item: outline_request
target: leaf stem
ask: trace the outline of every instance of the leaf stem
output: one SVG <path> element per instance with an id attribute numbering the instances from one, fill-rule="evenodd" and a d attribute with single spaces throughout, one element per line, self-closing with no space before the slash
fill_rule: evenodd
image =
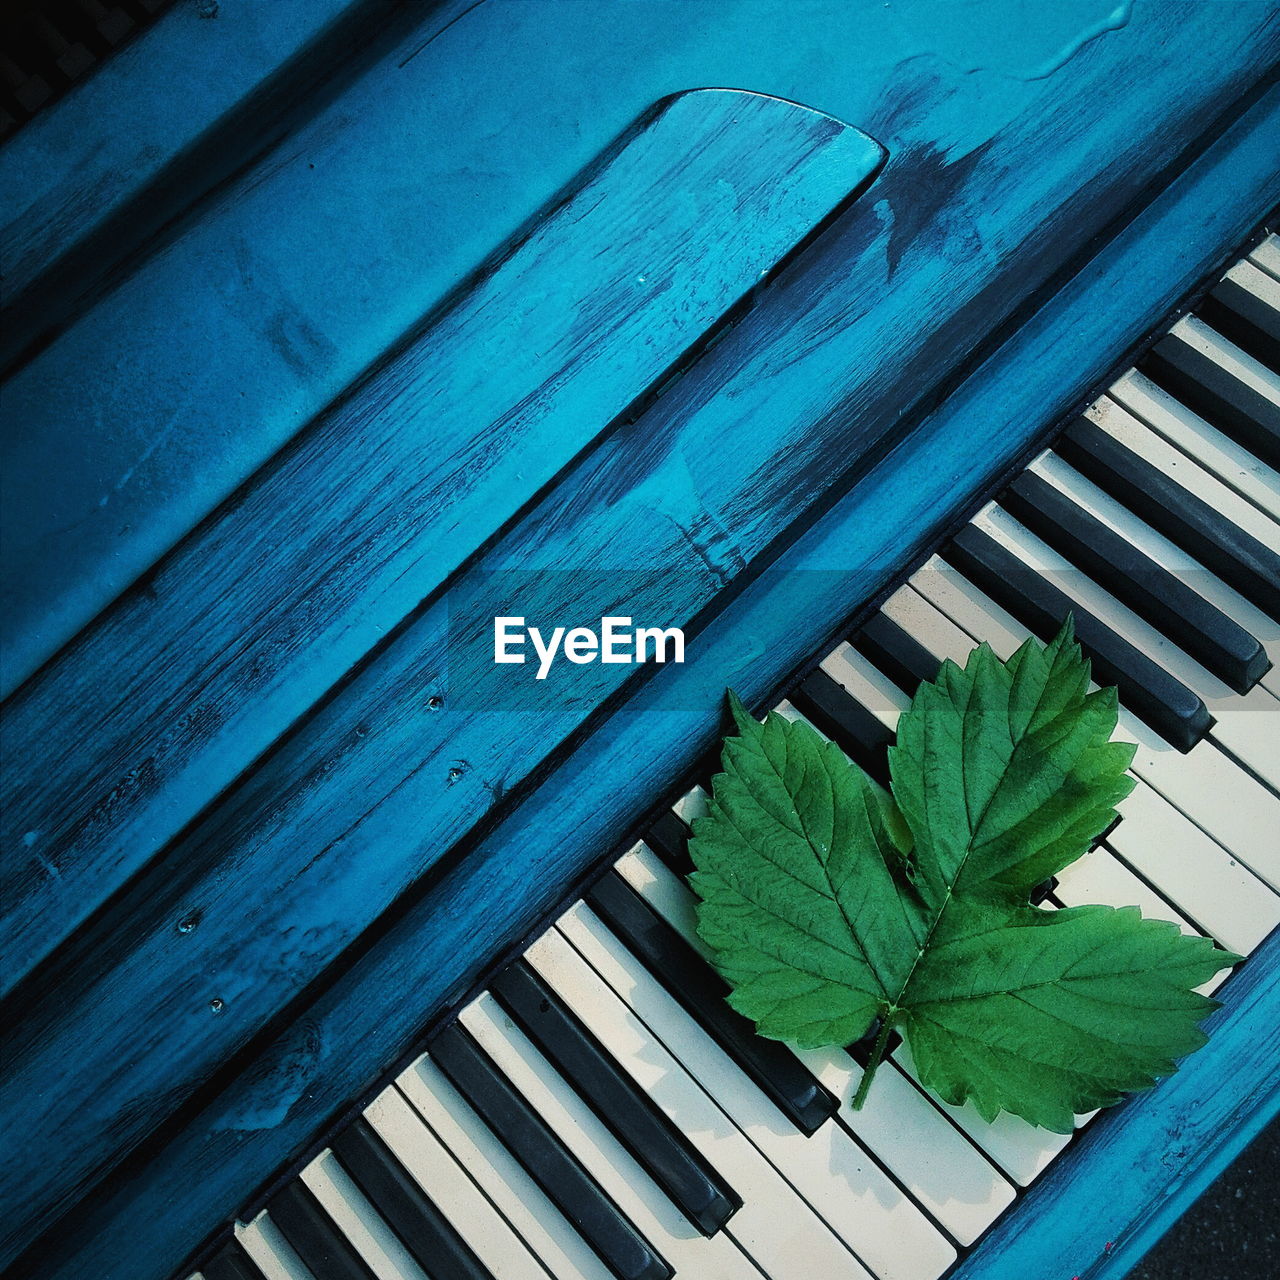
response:
<path id="1" fill-rule="evenodd" d="M 853 1110 L 860 1110 L 865 1102 L 869 1089 L 883 1055 L 885 1047 L 893 1026 L 893 1013 L 885 1007 L 880 1014 L 881 1026 L 858 1088 L 852 1100 L 851 1106 Z"/>

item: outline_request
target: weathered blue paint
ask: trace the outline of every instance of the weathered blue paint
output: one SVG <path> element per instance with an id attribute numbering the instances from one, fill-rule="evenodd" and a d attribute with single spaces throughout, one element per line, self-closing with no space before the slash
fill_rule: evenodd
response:
<path id="1" fill-rule="evenodd" d="M 215 20 L 201 16 L 199 4 L 180 3 L 167 10 L 143 39 L 131 42 L 53 108 L 41 113 L 0 150 L 0 254 L 5 284 L 4 306 L 12 322 L 21 311 L 17 299 L 75 247 L 96 234 L 152 184 L 225 116 L 262 92 L 267 81 L 353 9 L 354 0 L 275 0 L 266 6 L 246 0 L 221 0 Z M 376 21 L 374 10 L 387 8 L 385 0 L 376 0 L 361 16 L 366 23 Z M 175 103 L 175 85 L 201 86 Z M 11 344 L 30 335 L 9 332 L 3 340 Z"/>
<path id="2" fill-rule="evenodd" d="M 147 857 L 510 518 L 648 388 L 659 382 L 822 221 L 873 176 L 884 154 L 866 135 L 819 113 L 763 95 L 704 89 L 665 100 L 627 135 L 608 162 L 479 279 L 407 349 L 323 419 L 220 513 L 15 696 L 2 712 L 5 733 L 42 747 L 6 771 L 0 992 L 8 991 L 146 861 Z"/>
<path id="3" fill-rule="evenodd" d="M 101 1198 L 77 1213 L 77 1236 L 50 1240 L 42 1274 L 70 1280 L 87 1256 L 105 1276 L 162 1276 L 191 1234 L 236 1210 L 246 1185 L 304 1144 L 316 1125 L 357 1091 L 373 1065 L 399 1053 L 433 1000 L 456 994 L 473 969 L 550 903 L 562 882 L 613 841 L 708 743 L 723 687 L 730 680 L 752 698 L 762 698 L 869 589 L 909 559 L 951 511 L 1028 442 L 1008 425 L 1064 408 L 1077 389 L 1101 376 L 1120 344 L 1131 340 L 1213 262 L 1221 246 L 1240 234 L 1274 186 L 1275 97 L 1250 113 L 1246 135 L 1216 149 L 1172 194 L 1091 265 L 964 384 L 940 412 L 923 420 L 898 453 L 875 469 L 804 538 L 778 571 L 759 578 L 701 633 L 707 657 L 691 667 L 669 668 L 591 726 L 592 732 L 496 830 L 420 887 L 426 891 L 347 972 L 292 1022 L 291 1029 L 162 1148 L 140 1154 L 129 1181 L 114 1179 Z M 396 813 L 384 812 L 364 851 L 369 870 L 402 849 L 419 809 L 408 801 Z M 1130 304 L 1121 315 L 1109 304 L 1117 277 L 1125 280 Z M 201 926 L 170 941 L 176 967 L 185 939 L 197 937 Z M 802 570 L 824 569 L 821 592 Z M 164 1215 L 135 1210 L 160 1201 L 169 1207 Z"/>
<path id="4" fill-rule="evenodd" d="M 623 4 L 571 0 L 460 0 L 430 18 L 434 41 L 415 33 L 253 168 L 214 191 L 161 253 L 144 263 L 4 389 L 9 428 L 0 444 L 0 529 L 10 553 L 1 577 L 0 670 L 6 691 L 58 649 L 397 340 L 648 106 L 665 95 L 702 84 L 738 85 L 805 103 L 865 129 L 897 155 L 918 154 L 921 189 L 903 224 L 935 216 L 949 179 L 996 134 L 1022 131 L 1074 76 L 1112 66 L 1118 78 L 1161 58 L 1166 42 L 1206 21 L 1204 3 L 1138 4 L 1128 25 L 1080 45 L 1080 35 L 1114 12 L 1115 0 L 1019 5 L 1003 0 L 916 0 L 884 6 L 835 0 L 655 0 Z M 1213 47 L 1228 47 L 1268 21 L 1268 5 L 1232 5 Z M 1206 90 L 1227 102 L 1229 73 L 1205 62 Z M 174 111 L 185 112 L 200 79 L 176 80 Z M 1098 140 L 1092 167 L 1101 175 L 1112 159 Z M 224 2 L 218 24 L 236 21 L 238 5 Z"/>

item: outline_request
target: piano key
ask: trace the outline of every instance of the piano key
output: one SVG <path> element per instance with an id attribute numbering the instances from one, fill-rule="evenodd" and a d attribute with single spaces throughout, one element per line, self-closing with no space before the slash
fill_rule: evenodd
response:
<path id="1" fill-rule="evenodd" d="M 792 694 L 793 705 L 812 723 L 839 744 L 846 754 L 882 786 L 888 786 L 887 748 L 892 742 L 892 736 L 877 717 L 854 699 L 844 695 L 844 689 L 826 672 L 819 667 Z"/>
<path id="2" fill-rule="evenodd" d="M 267 1211 L 274 1224 L 301 1260 L 319 1280 L 378 1280 L 310 1191 L 302 1182 L 296 1180 L 287 1184 L 268 1201 Z"/>
<path id="3" fill-rule="evenodd" d="M 1273 279 L 1280 280 L 1280 236 L 1270 232 L 1247 256 L 1247 260 L 1270 275 Z"/>
<path id="4" fill-rule="evenodd" d="M 1177 577 L 1089 513 L 1084 507 L 1032 467 L 1016 478 L 999 502 L 1024 526 L 1170 638 L 1238 693 L 1248 693 L 1270 664 L 1261 643 Z"/>
<path id="5" fill-rule="evenodd" d="M 697 819 L 706 815 L 708 811 L 708 795 L 701 785 L 694 785 L 672 806 L 672 812 L 687 826 L 691 828 Z"/>
<path id="6" fill-rule="evenodd" d="M 600 879 L 585 896 L 587 902 L 654 972 L 775 1105 L 802 1133 L 813 1133 L 836 1109 L 836 1100 L 806 1071 L 783 1045 L 757 1036 L 753 1026 L 726 1003 L 727 987 L 718 976 L 699 963 L 687 943 L 649 909 L 614 872 Z"/>
<path id="7" fill-rule="evenodd" d="M 1249 634 L 1258 638 L 1272 667 L 1260 676 L 1259 682 L 1274 692 L 1280 692 L 1280 673 L 1275 664 L 1280 661 L 1280 626 L 1247 601 L 1187 552 L 1153 529 L 1109 494 L 1102 490 L 1052 452 L 1041 455 L 1032 465 L 1032 469 L 1089 511 L 1092 516 L 1152 560 L 1187 583 L 1198 594 Z"/>
<path id="8" fill-rule="evenodd" d="M 1234 264 L 1196 308 L 1196 313 L 1210 328 L 1274 372 L 1280 368 L 1280 283 L 1246 258 Z"/>
<path id="9" fill-rule="evenodd" d="M 1108 389 L 1107 396 L 1274 520 L 1280 520 L 1280 475 L 1251 452 L 1212 426 L 1135 370 L 1129 370 Z"/>
<path id="10" fill-rule="evenodd" d="M 536 941 L 525 954 L 529 962 L 562 997 L 580 1011 L 593 1032 L 620 1065 L 717 1168 L 730 1177 L 743 1196 L 743 1206 L 727 1223 L 724 1231 L 771 1280 L 806 1280 L 810 1276 L 847 1274 L 854 1280 L 870 1277 L 828 1227 L 710 1097 L 703 1081 L 664 1044 L 570 940 L 575 936 L 591 952 L 591 934 L 579 931 L 578 918 L 589 918 L 600 930 L 605 926 L 581 903 L 564 915 L 555 928 Z"/>
<path id="11" fill-rule="evenodd" d="M 1200 700 L 1213 720 L 1212 738 L 1272 786 L 1280 785 L 1280 762 L 1272 744 L 1280 734 L 1279 704 L 1261 688 L 1241 695 L 1219 681 L 1163 635 L 1074 568 L 996 507 L 976 516 L 973 524 L 999 541 L 1021 563 L 1058 585 L 1078 616 L 1092 618 L 1132 650 L 1139 653 Z M 1121 696 L 1132 705 L 1132 693 L 1121 684 Z"/>
<path id="12" fill-rule="evenodd" d="M 1280 851 L 1263 834 L 1280 828 L 1280 798 L 1242 769 L 1211 741 L 1202 742 L 1186 754 L 1175 750 L 1121 705 L 1117 735 L 1139 745 L 1131 770 L 1274 888 L 1280 888 Z M 965 631 L 973 641 L 986 640 L 1000 657 L 1007 658 L 1027 638 L 1028 630 L 935 555 L 910 580 L 912 588 Z"/>
<path id="13" fill-rule="evenodd" d="M 870 660 L 872 664 L 909 696 L 913 697 L 918 684 L 936 678 L 939 662 L 908 633 L 882 612 L 877 612 L 870 617 L 853 639 L 854 647 Z"/>
<path id="14" fill-rule="evenodd" d="M 383 1091 L 365 1110 L 364 1116 L 375 1132 L 485 1267 L 501 1280 L 545 1280 L 547 1273 L 522 1240 L 486 1198 L 396 1086 Z M 467 1106 L 459 1099 L 459 1107 Z"/>
<path id="15" fill-rule="evenodd" d="M 1148 787 L 1140 786 L 1120 805 L 1124 818 L 1108 838 L 1108 845 L 1184 914 L 1227 948 L 1247 955 L 1280 923 L 1280 897 L 1229 853 Z"/>
<path id="16" fill-rule="evenodd" d="M 267 1213 L 263 1211 L 247 1224 L 237 1222 L 235 1229 L 236 1240 L 267 1280 L 329 1280 L 325 1275 L 316 1276 L 302 1261 Z"/>
<path id="17" fill-rule="evenodd" d="M 427 1133 L 442 1162 L 463 1166 L 467 1174 L 458 1173 L 467 1194 L 475 1198 L 500 1229 L 485 1221 L 479 1213 L 468 1213 L 441 1198 L 440 1203 L 448 1218 L 500 1280 L 506 1280 L 511 1264 L 504 1260 L 516 1254 L 539 1262 L 556 1280 L 610 1280 L 610 1273 L 598 1256 L 555 1207 L 522 1166 L 464 1100 L 429 1058 L 425 1055 L 398 1076 L 393 1094 L 398 1102 L 410 1104 L 400 1119 Z"/>
<path id="18" fill-rule="evenodd" d="M 849 1106 L 862 1078 L 862 1068 L 845 1050 L 792 1050 L 841 1102 L 836 1118 L 960 1244 L 972 1243 L 1015 1196 L 1011 1185 L 900 1070 L 890 1054 L 860 1112 Z M 619 871 L 642 897 L 706 957 L 709 951 L 696 932 L 695 898 L 691 890 L 641 843 L 619 862 Z M 962 1197 L 955 1196 L 957 1186 L 966 1189 Z"/>
<path id="19" fill-rule="evenodd" d="M 478 1111 L 502 1141 L 509 1147 L 564 1215 L 580 1231 L 619 1280 L 670 1280 L 672 1269 L 600 1189 L 465 1030 L 455 1024 L 436 1035 L 429 1046 L 432 1058 L 473 1108 Z"/>
<path id="20" fill-rule="evenodd" d="M 233 1239 L 229 1241 L 210 1259 L 202 1266 L 202 1271 L 192 1276 L 189 1280 L 263 1280 L 263 1274 L 255 1265 L 239 1243 Z"/>
<path id="21" fill-rule="evenodd" d="M 1272 466 L 1280 466 L 1280 377 L 1193 316 L 1186 316 L 1139 362 L 1141 372 Z"/>
<path id="22" fill-rule="evenodd" d="M 1227 948 L 1247 954 L 1280 920 L 1280 898 L 1221 846 L 1139 779 L 1132 793 L 1119 807 L 1124 819 L 1107 832 L 1106 844 L 1160 888 L 1160 892 L 1194 919 Z M 959 661 L 974 641 L 910 587 L 900 589 L 883 605 L 886 612 L 912 631 L 934 655 Z"/>
<path id="23" fill-rule="evenodd" d="M 689 827 L 675 809 L 663 812 L 645 831 L 645 841 L 676 875 L 687 876 L 693 869 L 693 863 L 688 851 Z M 705 791 L 700 787 L 695 789 L 705 797 Z"/>
<path id="24" fill-rule="evenodd" d="M 403 1236 L 398 1237 L 384 1217 L 387 1209 L 382 1202 L 370 1199 L 354 1181 L 348 1171 L 334 1156 L 333 1151 L 325 1151 L 302 1171 L 300 1179 L 378 1280 L 430 1280 L 420 1264 L 424 1261 L 421 1247 L 415 1255 L 410 1253 Z M 461 1272 L 465 1280 L 493 1280 L 482 1271 Z M 421 1231 L 416 1229 L 409 1239 L 422 1240 Z"/>
<path id="25" fill-rule="evenodd" d="M 379 1251 L 394 1256 L 394 1265 L 409 1275 L 409 1269 L 399 1255 L 406 1250 L 421 1269 L 429 1274 L 440 1273 L 459 1280 L 493 1280 L 490 1274 L 444 1216 L 394 1156 L 364 1117 L 352 1124 L 335 1140 L 330 1163 L 340 1166 L 336 1171 L 327 1166 L 321 1171 L 334 1180 L 340 1171 L 376 1209 L 381 1219 L 365 1228 L 374 1238 Z M 402 1244 L 399 1251 L 392 1248 L 379 1229 L 382 1219 Z M 314 1183 L 311 1188 L 336 1218 L 337 1214 Z M 370 1247 L 364 1246 L 361 1250 L 370 1262 Z M 340 1222 L 350 1238 L 355 1238 L 345 1222 Z"/>
<path id="26" fill-rule="evenodd" d="M 879 1280 L 922 1280 L 940 1275 L 956 1257 L 956 1250 L 908 1197 L 886 1176 L 843 1126 L 828 1121 L 806 1137 L 780 1125 L 766 1098 L 674 997 L 589 908 L 581 907 L 566 914 L 557 926 L 591 965 L 696 1080 L 764 1156 Z"/>
<path id="27" fill-rule="evenodd" d="M 1052 638 L 1069 612 L 1075 614 L 1075 633 L 1103 683 L 1116 684 L 1125 702 L 1173 745 L 1186 752 L 1209 730 L 1213 720 L 1202 700 L 1144 654 L 1117 635 L 1053 582 L 1031 570 L 1010 547 L 999 539 L 990 523 L 972 522 L 959 531 L 945 550 L 946 558 L 1045 641 Z"/>
<path id="28" fill-rule="evenodd" d="M 718 1231 L 742 1202 L 730 1186 L 702 1161 L 693 1148 L 607 1056 L 572 1013 L 523 961 L 517 961 L 496 977 L 489 990 L 529 1039 L 575 1088 L 639 1164 L 695 1227 L 708 1237 Z"/>
<path id="29" fill-rule="evenodd" d="M 587 1171 L 665 1257 L 676 1274 L 693 1274 L 727 1280 L 748 1280 L 756 1270 L 728 1235 L 708 1236 L 691 1227 L 683 1214 L 630 1156 L 597 1115 L 570 1086 L 487 993 L 466 1007 L 459 1020 Z"/>
<path id="30" fill-rule="evenodd" d="M 903 1045 L 887 1056 L 928 1100 L 1013 1180 L 1024 1188 L 1043 1172 L 1068 1141 L 1068 1136 L 1039 1129 L 1016 1116 L 1000 1115 L 993 1124 L 982 1118 L 971 1102 L 954 1108 L 928 1092 L 915 1076 L 908 1046 Z M 840 647 L 848 651 L 834 667 L 863 679 L 865 689 L 872 691 L 877 714 L 891 731 L 908 702 L 905 695 L 872 668 L 858 669 L 866 661 L 844 644 Z M 620 869 L 630 875 L 632 886 L 649 898 L 673 925 L 681 924 L 676 911 L 668 910 L 658 895 L 660 881 L 656 876 L 649 887 L 628 863 L 645 860 L 643 844 L 620 862 Z M 681 932 L 697 946 L 701 946 L 690 919 L 686 919 Z M 895 616 L 909 626 L 909 615 L 895 610 Z M 891 1156 L 877 1151 L 877 1155 L 891 1168 Z M 884 604 L 886 611 L 895 605 L 897 595 Z M 965 652 L 973 645 L 965 644 L 956 652 Z M 836 1113 L 845 1121 L 847 1114 Z M 914 594 L 900 591 L 899 596 Z M 808 1063 L 807 1055 L 798 1055 Z"/>
<path id="31" fill-rule="evenodd" d="M 1055 446 L 1056 452 L 1157 530 L 1182 547 L 1273 618 L 1280 622 L 1280 557 L 1275 524 L 1113 402 L 1103 398 L 1069 428 Z"/>

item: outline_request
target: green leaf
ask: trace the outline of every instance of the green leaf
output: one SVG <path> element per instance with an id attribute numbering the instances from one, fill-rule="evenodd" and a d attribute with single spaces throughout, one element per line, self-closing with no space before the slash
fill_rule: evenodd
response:
<path id="1" fill-rule="evenodd" d="M 1215 1003 L 1192 990 L 1238 958 L 1129 908 L 1086 907 L 1056 912 L 1028 905 L 1030 889 L 1086 852 L 1134 784 L 1126 773 L 1134 748 L 1109 741 L 1118 715 L 1114 689 L 1088 692 L 1089 672 L 1068 625 L 1048 647 L 1029 642 L 1004 664 L 983 644 L 961 669 L 945 662 L 935 682 L 921 685 L 889 751 L 893 798 L 806 725 L 772 714 L 758 724 L 730 693 L 737 734 L 727 740 L 707 813 L 694 825 L 692 885 L 700 898 L 698 928 L 732 990 L 730 1002 L 766 1035 L 805 1048 L 847 1044 L 864 1036 L 876 1021 L 905 1035 L 922 1081 L 950 1103 L 971 1100 L 988 1120 L 1005 1109 L 1060 1132 L 1070 1132 L 1074 1113 L 1113 1103 L 1125 1092 L 1149 1086 L 1204 1040 L 1198 1024 Z M 854 1103 L 859 1106 L 875 1074 L 883 1033 Z"/>

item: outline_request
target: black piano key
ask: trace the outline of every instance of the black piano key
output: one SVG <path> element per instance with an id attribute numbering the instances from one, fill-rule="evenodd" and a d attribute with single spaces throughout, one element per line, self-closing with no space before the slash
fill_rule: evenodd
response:
<path id="1" fill-rule="evenodd" d="M 202 1265 L 199 1269 L 205 1280 L 264 1280 L 262 1273 L 239 1244 L 231 1240 L 211 1259 Z"/>
<path id="2" fill-rule="evenodd" d="M 297 1178 L 272 1197 L 267 1206 L 268 1216 L 317 1280 L 377 1280 L 376 1276 L 351 1245 L 307 1187 Z"/>
<path id="3" fill-rule="evenodd" d="M 430 1045 L 431 1057 L 472 1107 L 523 1166 L 619 1280 L 670 1280 L 674 1271 L 587 1174 L 541 1118 L 461 1026 L 454 1024 L 435 1036 Z"/>
<path id="4" fill-rule="evenodd" d="M 1197 313 L 1211 328 L 1274 372 L 1280 372 L 1280 312 L 1242 284 L 1229 277 L 1219 283 L 1197 308 Z"/>
<path id="5" fill-rule="evenodd" d="M 683 878 L 691 873 L 694 867 L 688 848 L 690 833 L 688 826 L 673 812 L 668 810 L 661 814 L 644 833 L 644 841 L 672 871 Z"/>
<path id="6" fill-rule="evenodd" d="M 1280 622 L 1280 549 L 1266 547 L 1242 529 L 1086 419 L 1077 419 L 1054 447 L 1057 453 L 1158 531 L 1182 547 L 1252 603 Z"/>
<path id="7" fill-rule="evenodd" d="M 1054 895 L 1059 884 L 1057 877 L 1051 876 L 1033 887 L 1029 895 L 1029 901 L 1031 905 L 1039 906 Z M 1104 837 L 1098 837 L 1100 841 Z"/>
<path id="8" fill-rule="evenodd" d="M 682 1133 L 600 1046 L 549 986 L 523 961 L 517 961 L 496 977 L 490 990 L 510 1016 L 587 1103 L 690 1222 L 707 1237 L 716 1234 L 743 1201 L 689 1143 Z"/>
<path id="9" fill-rule="evenodd" d="M 945 557 L 1044 641 L 1055 635 L 1067 613 L 1074 613 L 1076 635 L 1092 662 L 1098 683 L 1117 685 L 1122 701 L 1180 751 L 1189 751 L 1215 723 L 1203 701 L 1160 666 L 1028 566 L 1006 548 L 971 524 L 957 534 Z"/>
<path id="10" fill-rule="evenodd" d="M 1280 410 L 1211 360 L 1171 334 L 1157 344 L 1137 366 L 1139 371 L 1210 423 L 1232 437 L 1273 468 L 1280 468 Z"/>
<path id="11" fill-rule="evenodd" d="M 864 1069 L 869 1065 L 874 1048 L 882 1029 L 882 1019 L 876 1018 L 866 1032 L 857 1040 L 846 1046 L 846 1052 Z M 881 1058 L 888 1058 L 903 1043 L 901 1035 L 895 1030 L 891 1030 L 886 1039 Z"/>
<path id="12" fill-rule="evenodd" d="M 885 614 L 877 612 L 866 623 L 854 639 L 855 647 L 908 696 L 913 696 L 920 683 L 934 680 L 937 676 L 941 663 L 934 655 Z"/>
<path id="13" fill-rule="evenodd" d="M 765 1094 L 803 1132 L 810 1135 L 838 1109 L 837 1100 L 783 1044 L 757 1035 L 752 1023 L 732 1009 L 727 1002 L 728 987 L 695 950 L 615 872 L 608 873 L 587 892 L 586 902 L 606 923 Z"/>
<path id="14" fill-rule="evenodd" d="M 438 1280 L 495 1280 L 423 1190 L 406 1171 L 372 1127 L 362 1118 L 347 1128 L 331 1146 L 335 1158 L 425 1272 Z"/>
<path id="15" fill-rule="evenodd" d="M 1174 642 L 1237 692 L 1245 694 L 1271 666 L 1261 643 L 1175 575 L 1082 508 L 1077 502 L 1034 472 L 1022 472 L 999 502 L 1018 520 Z"/>
<path id="16" fill-rule="evenodd" d="M 791 703 L 821 731 L 830 738 L 880 785 L 888 788 L 889 778 L 887 750 L 894 740 L 894 732 L 821 669 L 813 672 L 791 695 Z"/>

